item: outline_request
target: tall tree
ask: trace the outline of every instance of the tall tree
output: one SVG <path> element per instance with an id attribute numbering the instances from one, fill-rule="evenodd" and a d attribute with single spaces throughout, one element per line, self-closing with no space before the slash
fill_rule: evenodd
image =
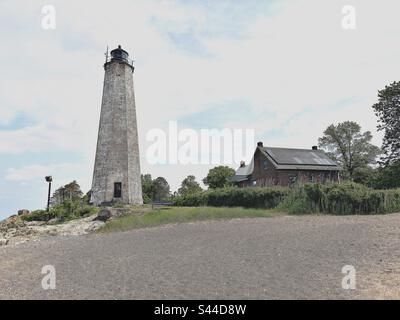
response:
<path id="1" fill-rule="evenodd" d="M 372 186 L 377 189 L 384 189 L 399 188 L 400 186 L 400 161 L 397 162 L 391 165 L 386 166 L 382 166 L 375 171 L 377 171 L 372 182 Z"/>
<path id="2" fill-rule="evenodd" d="M 143 199 L 145 203 L 149 203 L 153 200 L 162 200 L 168 198 L 170 195 L 170 187 L 167 181 L 164 177 L 159 177 L 153 180 L 151 174 L 145 174 L 141 176 L 142 184 L 142 189 Z"/>
<path id="3" fill-rule="evenodd" d="M 378 103 L 374 104 L 373 107 L 375 113 L 378 117 L 378 130 L 384 131 L 383 146 L 384 155 L 381 159 L 383 164 L 389 165 L 400 161 L 400 82 L 394 82 L 378 92 Z"/>
<path id="4" fill-rule="evenodd" d="M 181 186 L 178 190 L 178 194 L 183 196 L 196 193 L 202 191 L 202 188 L 201 188 L 199 183 L 195 180 L 195 176 L 191 175 L 190 175 L 184 179 L 181 184 Z"/>
<path id="5" fill-rule="evenodd" d="M 368 165 L 376 163 L 376 158 L 381 152 L 379 148 L 370 143 L 372 139 L 372 134 L 368 131 L 361 133 L 361 127 L 356 123 L 351 121 L 347 121 L 336 125 L 332 124 L 324 131 L 323 137 L 319 138 L 319 146 L 327 151 L 328 154 L 342 166 L 349 179 L 353 179 L 355 171 L 368 166 Z"/>
<path id="6" fill-rule="evenodd" d="M 164 177 L 157 177 L 153 182 L 153 199 L 158 200 L 162 200 L 168 198 L 170 195 L 170 187 L 167 181 Z"/>
<path id="7" fill-rule="evenodd" d="M 51 200 L 52 205 L 62 204 L 66 201 L 76 201 L 81 199 L 83 195 L 83 194 L 78 183 L 74 180 L 74 181 L 59 188 L 53 193 Z"/>
<path id="8" fill-rule="evenodd" d="M 218 166 L 209 170 L 209 172 L 207 176 L 203 179 L 203 183 L 212 189 L 221 188 L 230 185 L 231 183 L 230 179 L 235 175 L 235 170 L 227 166 Z"/>

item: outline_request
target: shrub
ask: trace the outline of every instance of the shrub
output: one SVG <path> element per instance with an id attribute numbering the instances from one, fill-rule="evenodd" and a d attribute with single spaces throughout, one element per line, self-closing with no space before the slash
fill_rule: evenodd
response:
<path id="1" fill-rule="evenodd" d="M 37 211 L 33 211 L 28 215 L 26 215 L 22 216 L 22 219 L 26 221 L 48 221 L 54 218 L 55 217 L 53 213 L 49 212 L 49 213 L 45 210 L 35 210 Z"/>
<path id="2" fill-rule="evenodd" d="M 289 188 L 278 187 L 264 188 L 244 188 L 230 187 L 228 188 L 214 189 L 184 196 L 179 196 L 174 199 L 174 205 L 179 206 L 187 206 L 194 207 L 203 206 L 226 207 L 264 208 L 265 209 L 275 208 L 289 192 Z"/>
<path id="3" fill-rule="evenodd" d="M 146 193 L 143 193 L 143 203 L 146 204 L 151 204 L 152 200 Z"/>
<path id="4" fill-rule="evenodd" d="M 176 197 L 173 204 L 177 206 L 196 207 L 202 206 L 225 207 L 262 208 L 267 209 L 275 208 L 290 213 L 300 214 L 313 213 L 348 214 L 376 214 L 396 212 L 400 211 L 400 189 L 384 190 L 377 190 L 371 189 L 363 185 L 351 182 L 342 182 L 344 183 L 311 184 L 299 185 L 293 188 L 276 187 L 266 188 L 240 188 L 234 187 L 217 189 L 205 191 L 190 195 Z"/>
<path id="5" fill-rule="evenodd" d="M 30 214 L 22 217 L 25 221 L 48 221 L 54 218 L 56 218 L 61 221 L 71 220 L 91 215 L 96 213 L 99 209 L 96 207 L 85 204 L 78 201 L 66 201 L 62 204 L 59 204 L 51 207 L 49 213 L 45 210 L 40 210 L 34 211 Z"/>
<path id="6" fill-rule="evenodd" d="M 92 206 L 86 205 L 78 209 L 77 214 L 80 217 L 84 217 L 96 214 L 99 210 L 99 208 L 94 206 Z"/>
<path id="7" fill-rule="evenodd" d="M 286 210 L 290 213 L 321 213 L 344 214 L 374 214 L 395 212 L 400 210 L 400 189 L 394 190 L 375 190 L 368 188 L 363 185 L 351 182 L 346 182 L 342 183 L 308 184 L 294 188 L 292 192 L 282 202 L 277 208 Z"/>

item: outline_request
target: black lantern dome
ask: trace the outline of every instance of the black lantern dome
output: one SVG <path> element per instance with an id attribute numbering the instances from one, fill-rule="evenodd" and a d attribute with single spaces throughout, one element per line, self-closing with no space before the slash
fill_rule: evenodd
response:
<path id="1" fill-rule="evenodd" d="M 127 51 L 123 50 L 121 47 L 121 45 L 119 45 L 118 48 L 111 51 L 111 56 L 113 60 L 122 60 L 128 62 L 129 55 Z"/>

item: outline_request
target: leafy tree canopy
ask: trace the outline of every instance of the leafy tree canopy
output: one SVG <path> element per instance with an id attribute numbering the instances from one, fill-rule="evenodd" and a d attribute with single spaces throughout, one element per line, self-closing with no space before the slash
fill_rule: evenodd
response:
<path id="1" fill-rule="evenodd" d="M 217 166 L 217 167 L 210 169 L 208 175 L 203 179 L 203 183 L 209 187 L 211 189 L 221 188 L 232 184 L 230 180 L 230 178 L 234 176 L 235 174 L 235 170 L 227 166 Z"/>
<path id="2" fill-rule="evenodd" d="M 378 102 L 372 106 L 379 119 L 378 122 L 378 130 L 383 131 L 384 133 L 383 144 L 382 148 L 384 152 L 384 156 L 381 159 L 383 164 L 389 165 L 400 161 L 400 82 L 394 82 L 378 92 Z"/>
<path id="3" fill-rule="evenodd" d="M 376 157 L 380 154 L 381 149 L 371 143 L 372 135 L 370 131 L 363 132 L 362 134 L 360 125 L 355 122 L 347 121 L 336 125 L 332 124 L 324 131 L 323 137 L 319 138 L 319 146 L 325 150 L 331 158 L 338 162 L 343 168 L 348 178 L 353 179 L 355 172 L 372 164 L 376 163 Z"/>
<path id="4" fill-rule="evenodd" d="M 66 201 L 76 201 L 81 199 L 83 195 L 83 194 L 78 183 L 74 180 L 74 181 L 59 188 L 53 193 L 51 200 L 51 204 L 53 205 L 62 204 Z"/>
<path id="5" fill-rule="evenodd" d="M 159 200 L 165 199 L 169 197 L 170 195 L 170 187 L 167 181 L 164 177 L 157 177 L 153 182 L 153 187 L 154 199 Z"/>
<path id="6" fill-rule="evenodd" d="M 157 200 L 167 199 L 170 195 L 170 187 L 167 181 L 164 177 L 159 177 L 153 180 L 151 174 L 145 174 L 141 176 L 142 182 L 142 191 L 145 204 L 146 203 L 151 203 L 152 199 Z"/>
<path id="7" fill-rule="evenodd" d="M 195 176 L 191 175 L 190 175 L 184 179 L 181 184 L 181 186 L 178 190 L 178 194 L 184 196 L 189 194 L 193 194 L 202 191 L 202 188 L 201 188 L 199 183 L 195 180 Z"/>

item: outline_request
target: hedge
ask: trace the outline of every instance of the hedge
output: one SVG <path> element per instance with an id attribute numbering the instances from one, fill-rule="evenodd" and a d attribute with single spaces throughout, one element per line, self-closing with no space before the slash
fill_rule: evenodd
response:
<path id="1" fill-rule="evenodd" d="M 363 185 L 351 182 L 344 182 L 342 183 L 312 184 L 299 185 L 292 188 L 279 187 L 259 188 L 239 188 L 235 187 L 210 190 L 185 196 L 176 197 L 174 200 L 174 205 L 196 207 L 201 206 L 257 208 L 270 209 L 277 207 L 277 209 L 291 213 L 319 213 L 342 214 L 380 214 L 385 213 L 400 212 L 400 189 L 384 190 L 373 190 Z"/>
<path id="2" fill-rule="evenodd" d="M 227 207 L 263 208 L 268 209 L 275 208 L 283 199 L 283 198 L 289 194 L 290 189 L 282 187 L 264 188 L 243 188 L 231 187 L 229 188 L 215 189 L 189 195 L 176 197 L 174 200 L 174 205 L 179 206 L 187 206 L 191 207 L 204 206 Z"/>
<path id="3" fill-rule="evenodd" d="M 287 210 L 290 213 L 320 213 L 343 214 L 376 214 L 400 212 L 400 189 L 384 190 L 373 190 L 363 185 L 349 182 L 343 183 L 308 184 L 294 188 L 290 194 L 279 204 L 279 209 Z"/>

